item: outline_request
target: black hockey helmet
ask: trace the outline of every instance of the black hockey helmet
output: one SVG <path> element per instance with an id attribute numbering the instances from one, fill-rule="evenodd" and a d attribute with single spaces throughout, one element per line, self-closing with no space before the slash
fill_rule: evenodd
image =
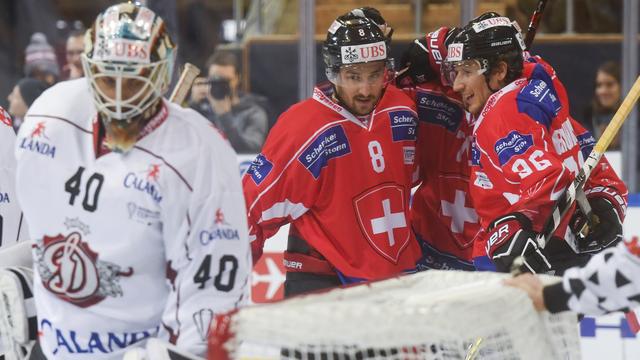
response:
<path id="1" fill-rule="evenodd" d="M 525 45 L 518 25 L 507 17 L 503 17 L 494 12 L 487 12 L 477 17 L 464 26 L 448 46 L 447 58 L 442 68 L 444 79 L 451 85 L 455 77 L 454 67 L 466 60 L 478 60 L 482 72 L 488 77 L 493 66 L 499 61 L 505 61 L 508 65 L 507 82 L 513 81 L 521 74 L 523 63 L 523 58 L 522 54 L 525 49 Z"/>
<path id="2" fill-rule="evenodd" d="M 366 7 L 360 7 L 352 10 L 349 14 L 355 15 L 362 18 L 367 18 L 376 24 L 381 30 L 385 36 L 390 41 L 393 33 L 393 29 L 386 21 L 379 10 L 373 7 L 364 6 Z"/>
<path id="3" fill-rule="evenodd" d="M 328 79 L 333 82 L 342 66 L 375 61 L 385 61 L 392 70 L 393 68 L 393 60 L 389 58 L 390 42 L 390 38 L 386 36 L 378 25 L 372 20 L 366 17 L 362 17 L 350 12 L 337 18 L 332 24 L 328 30 L 327 37 L 322 48 L 322 53 Z"/>

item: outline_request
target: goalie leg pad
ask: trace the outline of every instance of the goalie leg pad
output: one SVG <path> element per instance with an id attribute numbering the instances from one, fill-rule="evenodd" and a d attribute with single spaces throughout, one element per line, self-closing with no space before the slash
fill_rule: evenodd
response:
<path id="1" fill-rule="evenodd" d="M 8 351 L 7 356 L 12 356 L 19 359 L 25 356 L 33 344 L 37 337 L 37 321 L 32 287 L 33 283 L 33 272 L 30 268 L 22 267 L 7 267 L 0 269 L 0 337 L 2 340 L 5 351 Z"/>

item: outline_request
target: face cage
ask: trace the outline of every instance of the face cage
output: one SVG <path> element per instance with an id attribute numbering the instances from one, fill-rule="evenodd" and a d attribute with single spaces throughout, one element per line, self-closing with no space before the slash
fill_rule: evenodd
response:
<path id="1" fill-rule="evenodd" d="M 82 62 L 84 71 L 90 83 L 95 105 L 98 111 L 107 117 L 106 121 L 114 120 L 127 122 L 141 114 L 158 99 L 162 96 L 169 84 L 170 78 L 169 70 L 170 66 L 169 58 L 149 64 L 114 64 L 102 61 L 95 61 L 82 54 Z M 126 78 L 144 82 L 138 91 L 127 99 L 122 99 L 122 81 Z M 102 77 L 111 77 L 115 79 L 115 98 L 108 97 L 97 84 L 96 79 Z M 139 75 L 148 70 L 148 76 Z"/>
<path id="2" fill-rule="evenodd" d="M 342 65 L 336 68 L 328 67 L 325 69 L 325 73 L 329 81 L 336 86 L 347 87 L 351 86 L 341 81 L 340 73 L 340 69 L 345 67 L 361 65 L 367 63 L 355 63 L 353 64 L 348 64 Z M 383 86 L 386 87 L 390 83 L 395 80 L 396 74 L 394 68 L 394 58 L 389 58 L 383 61 L 385 61 L 384 73 L 383 78 Z M 368 82 L 370 85 L 374 83 L 373 81 L 363 80 Z"/>
<path id="3" fill-rule="evenodd" d="M 471 69 L 470 72 L 479 75 L 485 74 L 489 69 L 489 63 L 487 59 L 465 59 L 467 60 L 455 61 L 443 61 L 441 68 L 441 80 L 444 86 L 453 87 L 458 72 L 457 70 L 461 68 L 468 68 L 474 64 L 478 65 L 478 69 Z"/>

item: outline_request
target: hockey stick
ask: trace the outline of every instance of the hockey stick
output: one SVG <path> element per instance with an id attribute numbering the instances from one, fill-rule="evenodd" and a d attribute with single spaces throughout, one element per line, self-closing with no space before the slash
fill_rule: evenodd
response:
<path id="1" fill-rule="evenodd" d="M 184 101 L 188 92 L 192 85 L 196 77 L 199 75 L 200 71 L 197 67 L 189 63 L 186 63 L 178 81 L 175 86 L 169 98 L 170 101 L 181 105 Z"/>
<path id="2" fill-rule="evenodd" d="M 531 46 L 534 39 L 546 5 L 547 0 L 539 0 L 536 8 L 532 15 L 530 22 L 527 29 L 527 33 L 524 40 L 526 50 L 529 50 Z"/>
<path id="3" fill-rule="evenodd" d="M 546 222 L 541 232 L 536 239 L 539 247 L 544 248 L 575 200 L 577 191 L 583 188 L 592 171 L 595 167 L 611 143 L 634 106 L 640 95 L 640 77 L 638 77 L 627 95 L 591 152 L 577 176 L 556 202 L 552 211 L 551 215 Z M 576 253 L 578 249 L 576 242 L 568 243 Z"/>

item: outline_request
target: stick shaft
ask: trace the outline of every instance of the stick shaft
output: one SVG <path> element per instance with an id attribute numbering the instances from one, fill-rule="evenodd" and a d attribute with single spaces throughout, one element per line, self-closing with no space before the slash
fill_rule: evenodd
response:
<path id="1" fill-rule="evenodd" d="M 534 39 L 546 5 L 547 0 L 539 0 L 536 8 L 532 15 L 527 31 L 524 42 L 525 42 L 526 50 L 529 50 Z"/>
<path id="2" fill-rule="evenodd" d="M 594 168 L 595 168 L 602 156 L 618 133 L 621 127 L 636 103 L 640 95 L 640 77 L 638 77 L 627 95 L 591 152 L 577 176 L 567 189 L 558 200 L 555 205 L 550 216 L 537 240 L 540 247 L 544 248 L 551 236 L 555 231 L 575 200 L 578 189 L 582 189 Z"/>

